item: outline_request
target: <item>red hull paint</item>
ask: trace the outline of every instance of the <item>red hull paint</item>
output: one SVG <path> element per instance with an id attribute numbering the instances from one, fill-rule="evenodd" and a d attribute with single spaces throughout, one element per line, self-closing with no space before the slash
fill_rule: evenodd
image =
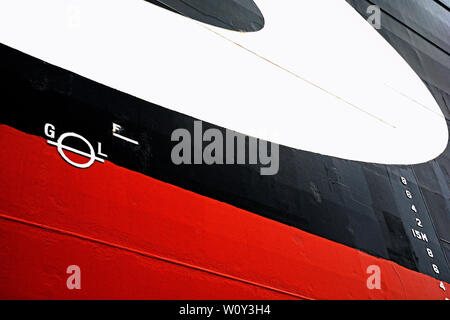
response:
<path id="1" fill-rule="evenodd" d="M 55 148 L 47 145 L 45 139 L 23 133 L 7 126 L 0 125 L 0 179 L 2 183 L 0 195 L 0 298 L 125 299 L 326 299 L 443 299 L 450 296 L 440 288 L 438 280 L 354 249 L 276 222 L 249 212 L 154 179 L 107 162 L 94 164 L 91 168 L 83 170 L 71 166 L 62 160 Z M 68 290 L 66 286 L 66 267 L 77 264 L 81 269 L 81 290 Z M 381 269 L 381 290 L 369 290 L 366 285 L 368 275 L 365 271 L 369 265 L 378 265 Z"/>

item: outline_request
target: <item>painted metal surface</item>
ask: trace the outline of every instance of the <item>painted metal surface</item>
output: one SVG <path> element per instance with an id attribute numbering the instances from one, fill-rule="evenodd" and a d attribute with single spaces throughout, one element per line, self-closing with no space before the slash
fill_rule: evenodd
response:
<path id="1" fill-rule="evenodd" d="M 166 8 L 172 10 L 192 19 L 215 26 L 235 31 L 244 32 L 255 32 L 261 30 L 264 26 L 264 18 L 261 12 L 253 0 L 228 0 L 220 1 L 186 0 L 152 0 L 148 2 L 158 5 L 162 5 Z"/>
<path id="2" fill-rule="evenodd" d="M 0 148 L 11 150 L 0 155 L 0 172 L 3 188 L 0 198 L 0 240 L 5 246 L 0 252 L 2 267 L 0 273 L 0 298 L 65 299 L 150 299 L 412 299 L 443 299 L 450 296 L 439 287 L 440 281 L 376 257 L 223 203 L 125 169 L 108 162 L 83 170 L 68 165 L 46 145 L 45 139 L 26 134 L 3 125 L 0 128 Z M 81 268 L 82 284 L 80 290 L 67 290 L 65 268 L 75 263 Z M 382 275 L 380 291 L 367 288 L 367 268 L 372 265 L 380 266 Z M 76 161 L 80 156 L 71 155 Z"/>
<path id="3" fill-rule="evenodd" d="M 440 155 L 448 143 L 448 132 L 442 113 L 431 95 L 414 72 L 365 20 L 361 19 L 346 2 L 333 0 L 311 1 L 286 0 L 282 6 L 272 0 L 260 0 L 256 2 L 267 21 L 265 27 L 258 32 L 238 33 L 202 24 L 141 0 L 81 0 L 74 8 L 69 0 L 16 0 L 2 2 L 0 9 L 0 42 L 33 56 L 152 103 L 248 135 L 294 148 L 347 159 L 386 164 L 410 164 L 426 162 Z M 416 129 L 422 126 L 429 128 L 422 131 Z"/>
<path id="4" fill-rule="evenodd" d="M 280 147 L 280 170 L 277 175 L 262 177 L 257 168 L 249 165 L 231 166 L 175 166 L 170 159 L 170 134 L 177 127 L 192 129 L 195 119 L 135 98 L 33 58 L 5 46 L 0 46 L 2 96 L 9 106 L 0 110 L 1 127 L 0 142 L 3 150 L 0 169 L 2 188 L 0 235 L 4 265 L 0 277 L 4 290 L 0 292 L 4 297 L 24 297 L 196 298 L 420 298 L 443 299 L 448 292 L 441 289 L 439 280 L 449 283 L 450 168 L 449 149 L 433 161 L 413 166 L 400 166 L 369 164 Z M 380 32 L 400 53 L 425 81 L 448 121 L 450 103 L 447 56 L 443 50 L 392 16 L 383 15 L 384 27 Z M 104 154 L 104 163 L 96 162 L 86 169 L 79 169 L 65 162 L 56 148 L 47 142 L 50 138 L 45 129 L 48 122 L 53 125 L 58 137 L 66 132 L 76 132 L 88 140 L 97 155 Z M 77 262 L 82 265 L 87 288 L 78 292 L 68 291 L 65 285 L 64 267 Z M 382 291 L 368 290 L 366 269 L 371 265 L 381 266 L 383 276 Z M 113 136 L 115 124 L 121 126 L 120 134 L 139 143 L 131 143 Z M 85 142 L 66 140 L 67 145 L 87 151 Z M 89 159 L 66 152 L 70 159 L 82 163 Z M 367 11 L 362 0 L 354 5 L 363 16 Z"/>

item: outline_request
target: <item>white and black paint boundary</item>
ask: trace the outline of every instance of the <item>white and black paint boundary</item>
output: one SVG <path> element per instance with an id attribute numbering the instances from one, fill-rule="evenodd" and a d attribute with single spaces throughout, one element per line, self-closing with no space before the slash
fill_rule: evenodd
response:
<path id="1" fill-rule="evenodd" d="M 417 249 L 411 245 L 413 238 L 400 217 L 403 206 L 410 206 L 408 197 L 403 196 L 399 203 L 395 199 L 398 193 L 393 187 L 392 181 L 400 181 L 399 177 L 389 175 L 388 170 L 399 166 L 375 165 L 345 160 L 279 146 L 279 172 L 275 175 L 261 175 L 259 165 L 197 165 L 173 164 L 171 157 L 172 148 L 178 143 L 171 141 L 171 134 L 178 128 L 194 128 L 196 119 L 177 113 L 138 99 L 37 60 L 1 45 L 0 52 L 2 59 L 0 83 L 4 89 L 3 98 L 8 104 L 8 108 L 2 108 L 0 112 L 1 122 L 22 131 L 49 139 L 45 134 L 45 124 L 50 123 L 58 130 L 58 134 L 72 132 L 82 136 L 94 146 L 94 142 L 101 142 L 101 152 L 112 163 L 238 207 L 334 241 L 359 249 L 370 254 L 394 261 L 408 268 L 448 281 L 448 266 L 440 253 L 439 275 L 427 266 L 424 270 L 415 257 L 421 256 L 428 260 L 426 251 Z M 121 134 L 140 143 L 136 145 L 115 137 L 113 124 L 120 125 L 123 130 Z M 89 151 L 85 142 L 75 137 L 69 146 L 85 152 Z M 226 137 L 226 130 L 202 121 L 203 130 L 217 129 Z M 445 175 L 437 178 L 445 180 Z M 431 211 L 433 203 L 428 203 Z"/>

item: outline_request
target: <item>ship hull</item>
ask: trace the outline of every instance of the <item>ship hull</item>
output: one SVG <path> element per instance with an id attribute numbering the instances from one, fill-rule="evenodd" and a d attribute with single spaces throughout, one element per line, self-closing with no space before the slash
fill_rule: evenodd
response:
<path id="1" fill-rule="evenodd" d="M 1 125 L 0 149 L 9 151 L 1 153 L 0 162 L 3 192 L 1 196 L 0 219 L 1 239 L 5 246 L 1 253 L 2 267 L 0 277 L 2 285 L 1 298 L 38 299 L 342 299 L 443 299 L 445 295 L 438 280 L 346 246 L 285 225 L 224 203 L 128 170 L 107 162 L 84 171 L 68 166 L 57 153 L 51 152 L 45 139 L 20 132 L 8 126 Z M 75 263 L 82 271 L 82 290 L 67 290 L 65 269 Z M 383 274 L 380 291 L 367 288 L 367 268 L 372 265 L 380 266 Z"/>
<path id="2" fill-rule="evenodd" d="M 226 129 L 122 92 L 4 45 L 0 45 L 0 85 L 4 105 L 0 110 L 0 246 L 0 298 L 11 299 L 440 299 L 449 298 L 450 268 L 450 147 L 434 160 L 419 165 L 386 165 L 348 160 L 279 146 L 279 172 L 274 175 L 261 175 L 261 164 L 210 165 L 201 161 L 195 164 L 176 164 L 171 156 L 174 147 L 173 132 L 181 127 L 194 135 L 199 121 L 203 130 L 214 129 L 226 136 Z M 449 125 L 450 64 L 442 64 L 445 47 L 437 40 L 430 41 L 413 33 L 408 40 L 405 34 L 409 26 L 396 19 L 387 7 L 385 27 L 381 32 L 418 73 L 435 97 Z M 72 266 L 79 269 L 80 287 L 71 286 Z M 364 15 L 366 6 L 352 4 Z M 245 159 L 251 156 L 248 148 Z"/>

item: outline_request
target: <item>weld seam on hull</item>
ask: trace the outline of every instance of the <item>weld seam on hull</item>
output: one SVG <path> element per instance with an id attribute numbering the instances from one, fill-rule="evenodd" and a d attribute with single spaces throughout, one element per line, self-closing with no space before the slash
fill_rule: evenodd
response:
<path id="1" fill-rule="evenodd" d="M 154 259 L 188 268 L 204 272 L 217 276 L 240 282 L 259 287 L 264 289 L 291 296 L 299 299 L 308 300 L 314 300 L 311 298 L 294 293 L 286 291 L 265 285 L 240 278 L 201 267 L 189 264 L 183 262 L 136 249 L 105 241 L 84 235 L 38 223 L 14 217 L 0 213 L 0 219 L 11 221 L 52 232 L 58 233 L 66 236 L 79 238 L 79 239 L 92 242 L 136 254 L 149 258 Z"/>

